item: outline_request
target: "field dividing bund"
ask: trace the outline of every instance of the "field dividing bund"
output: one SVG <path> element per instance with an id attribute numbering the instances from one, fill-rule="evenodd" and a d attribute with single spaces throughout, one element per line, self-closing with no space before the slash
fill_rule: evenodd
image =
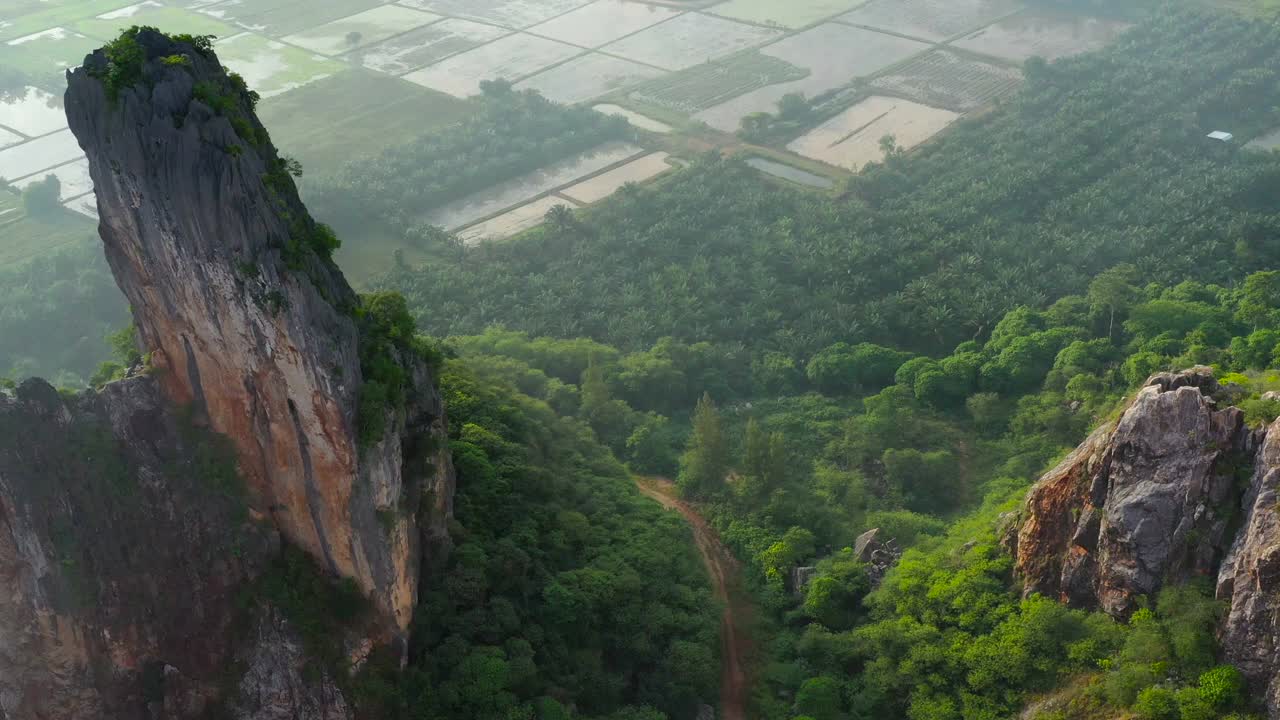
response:
<path id="1" fill-rule="evenodd" d="M 625 0 L 597 0 L 597 1 L 532 27 L 527 31 L 533 34 L 586 48 L 597 48 L 675 17 L 680 14 L 677 10 Z"/>
<path id="2" fill-rule="evenodd" d="M 455 18 L 449 18 L 407 32 L 378 43 L 351 52 L 344 56 L 352 62 L 386 74 L 398 76 L 423 68 L 444 59 L 477 47 L 508 34 L 507 30 L 491 25 Z"/>
<path id="3" fill-rule="evenodd" d="M 324 55 L 339 55 L 392 37 L 442 19 L 439 15 L 394 5 L 381 6 L 284 37 L 284 41 Z"/>
<path id="4" fill-rule="evenodd" d="M 784 3 L 776 0 L 730 0 L 711 6 L 707 11 L 712 14 L 736 20 L 767 26 L 781 26 L 793 29 L 800 29 L 819 21 L 827 19 L 856 7 L 862 0 L 790 0 Z"/>

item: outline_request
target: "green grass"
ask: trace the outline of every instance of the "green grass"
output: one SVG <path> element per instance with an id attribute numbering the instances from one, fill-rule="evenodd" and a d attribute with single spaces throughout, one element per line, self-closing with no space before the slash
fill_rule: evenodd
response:
<path id="1" fill-rule="evenodd" d="M 240 31 L 207 15 L 176 8 L 147 6 L 127 18 L 104 20 L 94 18 L 82 20 L 73 24 L 72 28 L 86 35 L 106 41 L 116 38 L 126 29 L 132 26 L 150 26 L 171 34 L 212 35 L 225 38 Z"/>
<path id="2" fill-rule="evenodd" d="M 806 77 L 810 71 L 751 49 L 714 62 L 699 64 L 685 70 L 644 82 L 633 89 L 628 96 L 643 103 L 689 114 L 708 109 L 750 91 L 769 85 Z"/>
<path id="3" fill-rule="evenodd" d="M 325 77 L 336 74 L 347 68 L 346 64 L 321 57 L 307 51 L 252 33 L 246 33 L 219 42 L 214 46 L 218 57 L 227 68 L 242 75 L 250 87 L 265 98 L 300 87 Z"/>
<path id="4" fill-rule="evenodd" d="M 810 25 L 816 22 L 850 10 L 861 4 L 861 0 L 790 0 L 784 3 L 777 0 L 731 0 L 713 7 L 708 12 L 729 18 L 763 25 L 778 26 L 796 29 Z"/>
<path id="5" fill-rule="evenodd" d="M 271 133 L 274 144 L 284 153 L 300 160 L 308 174 L 330 173 L 350 159 L 379 152 L 389 145 L 458 121 L 473 112 L 474 104 L 399 79 L 360 69 L 352 69 L 261 102 L 258 110 L 261 120 Z"/>
<path id="6" fill-rule="evenodd" d="M 0 20 L 7 24 L 0 28 L 0 41 L 21 37 L 46 30 L 55 27 L 66 26 L 76 21 L 94 17 L 100 14 L 133 4 L 138 0 L 60 0 L 50 3 L 37 3 L 25 2 L 13 11 L 0 10 Z M 23 9 L 29 11 L 25 15 Z"/>
<path id="7" fill-rule="evenodd" d="M 6 189 L 0 189 L 0 266 L 8 267 L 46 253 L 70 246 L 95 242 L 95 225 L 93 221 L 81 215 L 65 210 L 50 218 L 34 218 L 26 215 L 20 196 Z"/>

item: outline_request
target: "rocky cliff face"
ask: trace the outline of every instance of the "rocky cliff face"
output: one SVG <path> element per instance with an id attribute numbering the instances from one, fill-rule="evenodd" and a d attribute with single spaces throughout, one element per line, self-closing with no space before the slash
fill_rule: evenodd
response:
<path id="1" fill-rule="evenodd" d="M 1009 539 L 1025 592 L 1046 594 L 1077 606 L 1095 607 L 1121 617 L 1133 609 L 1135 596 L 1152 594 L 1165 585 L 1197 577 L 1216 578 L 1218 597 L 1230 604 L 1220 638 L 1228 661 L 1240 667 L 1255 685 L 1266 690 L 1271 717 L 1280 717 L 1280 619 L 1276 598 L 1280 583 L 1280 421 L 1259 432 L 1246 428 L 1238 408 L 1218 408 L 1212 396 L 1218 389 L 1208 368 L 1194 368 L 1183 373 L 1156 375 L 1147 382 L 1117 422 L 1103 426 L 1032 488 L 1022 511 L 1020 524 Z"/>
<path id="2" fill-rule="evenodd" d="M 254 96 L 221 68 L 207 43 L 141 30 L 91 56 L 70 76 L 66 102 L 71 127 L 88 156 L 97 191 L 105 253 L 131 307 L 150 368 L 98 390 L 64 396 L 40 380 L 0 392 L 0 720 L 99 718 L 201 718 L 338 720 L 354 713 L 332 668 L 318 666 L 284 615 L 259 590 L 286 542 L 302 549 L 324 570 L 354 581 L 372 606 L 342 644 L 355 662 L 376 643 L 401 641 L 415 606 L 424 556 L 446 541 L 453 489 L 441 398 L 401 304 L 361 301 L 329 259 L 332 238 L 301 206 L 289 172 L 253 113 Z"/>
<path id="3" fill-rule="evenodd" d="M 1241 463 L 1247 463 L 1254 445 L 1253 434 L 1244 427 L 1243 415 L 1237 408 L 1217 409 L 1209 394 L 1217 387 L 1207 367 L 1176 375 L 1156 376 L 1143 387 L 1117 422 L 1101 428 L 1037 484 L 1029 494 L 1016 546 L 1016 566 L 1028 591 L 1060 598 L 1075 605 L 1097 607 L 1116 615 L 1130 612 L 1135 596 L 1155 593 L 1167 580 L 1213 575 L 1232 538 L 1226 536 L 1228 521 L 1237 511 L 1241 490 L 1237 475 Z"/>
<path id="4" fill-rule="evenodd" d="M 229 77 L 208 47 L 144 30 L 88 57 L 83 67 L 70 74 L 66 105 L 70 126 L 87 155 L 95 187 L 107 260 L 132 307 L 135 323 L 165 395 L 177 406 L 191 406 L 197 418 L 232 440 L 254 504 L 285 536 L 337 575 L 354 579 L 383 612 L 392 633 L 407 629 L 416 602 L 421 533 L 442 538 L 453 486 L 443 451 L 444 411 L 427 366 L 411 352 L 393 350 L 379 361 L 394 364 L 405 402 L 361 403 L 369 351 L 358 299 L 329 258 L 332 234 L 312 220 L 298 198 L 286 161 L 280 158 L 252 109 L 256 99 L 235 77 Z M 418 497 L 427 495 L 436 506 L 427 527 L 417 527 Z"/>

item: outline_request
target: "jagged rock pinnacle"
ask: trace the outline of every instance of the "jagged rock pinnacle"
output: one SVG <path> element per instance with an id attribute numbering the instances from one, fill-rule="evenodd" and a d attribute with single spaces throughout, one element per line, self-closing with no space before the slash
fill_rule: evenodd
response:
<path id="1" fill-rule="evenodd" d="M 69 75 L 66 105 L 70 127 L 87 155 L 97 194 L 101 236 L 110 266 L 131 307 L 140 338 L 166 396 L 233 442 L 256 511 L 332 572 L 355 580 L 385 616 L 393 635 L 408 627 L 418 590 L 421 532 L 440 537 L 450 508 L 453 479 L 443 441 L 444 412 L 429 369 L 399 326 L 388 332 L 385 308 L 368 312 L 329 257 L 336 243 L 330 231 L 312 219 L 297 196 L 289 161 L 279 156 L 254 111 L 257 96 L 221 66 L 206 39 L 168 36 L 148 28 L 135 28 L 93 55 Z M 425 529 L 418 526 L 419 497 L 432 498 Z M 366 366 L 373 355 L 384 376 L 373 377 Z"/>

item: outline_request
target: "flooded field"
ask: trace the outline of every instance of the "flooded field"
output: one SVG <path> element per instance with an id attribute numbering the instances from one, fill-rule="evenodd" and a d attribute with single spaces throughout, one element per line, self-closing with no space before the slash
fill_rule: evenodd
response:
<path id="1" fill-rule="evenodd" d="M 75 138 L 68 128 L 19 145 L 0 150 L 0 178 L 13 179 L 22 178 L 81 157 L 82 152 Z"/>
<path id="2" fill-rule="evenodd" d="M 609 93 L 630 87 L 645 80 L 663 74 L 659 69 L 606 55 L 591 53 L 563 63 L 519 83 L 516 88 L 536 90 L 549 99 L 566 104 L 573 104 L 593 99 Z"/>
<path id="3" fill-rule="evenodd" d="M 644 130 L 661 134 L 671 133 L 673 128 L 669 125 L 641 114 L 613 104 L 600 104 L 593 106 L 593 109 L 604 114 L 609 115 L 626 117 L 631 125 Z"/>
<path id="4" fill-rule="evenodd" d="M 89 18 L 134 4 L 138 0 L 50 0 L 33 3 L 20 3 L 19 7 L 10 10 L 10 3 L 6 2 L 0 9 L 0 41 L 5 41 L 47 31 L 52 28 L 64 28 L 74 21 Z"/>
<path id="5" fill-rule="evenodd" d="M 475 245 L 488 240 L 504 239 L 542 224 L 548 211 L 555 206 L 577 207 L 573 202 L 556 196 L 548 196 L 513 209 L 503 214 L 460 231 L 458 235 L 465 245 Z"/>
<path id="6" fill-rule="evenodd" d="M 202 13 L 244 29 L 279 37 L 292 34 L 370 9 L 383 4 L 380 0 L 326 0 L 322 3 L 311 0 L 228 0 L 200 9 Z"/>
<path id="7" fill-rule="evenodd" d="M 26 139 L 22 136 L 4 129 L 0 127 L 0 148 L 8 147 L 20 143 Z"/>
<path id="8" fill-rule="evenodd" d="M 779 99 L 790 93 L 800 93 L 810 98 L 843 86 L 857 78 L 870 75 L 927 49 L 928 45 L 900 37 L 835 23 L 825 23 L 761 48 L 759 52 L 805 70 L 808 74 L 802 78 L 757 89 L 699 113 L 695 117 L 720 130 L 731 132 L 737 129 L 742 118 L 754 112 L 774 112 Z"/>
<path id="9" fill-rule="evenodd" d="M 680 11 L 665 7 L 626 0 L 598 0 L 590 4 L 530 28 L 531 33 L 579 46 L 595 48 L 677 16 Z"/>
<path id="10" fill-rule="evenodd" d="M 730 21 L 722 18 L 694 13 L 687 13 L 603 47 L 606 52 L 669 70 L 679 70 L 726 56 L 738 51 L 763 44 L 782 35 L 782 31 Z"/>
<path id="11" fill-rule="evenodd" d="M 264 98 L 280 94 L 337 73 L 345 68 L 343 64 L 253 33 L 242 33 L 217 42 L 216 47 L 220 60 L 231 70 L 243 76 L 246 82 Z"/>
<path id="12" fill-rule="evenodd" d="M 990 26 L 956 42 L 957 47 L 1015 61 L 1022 61 L 1035 55 L 1050 60 L 1100 49 L 1109 44 L 1131 26 L 1127 23 L 1108 19 L 1075 16 L 1045 11 L 1029 11 Z"/>
<path id="13" fill-rule="evenodd" d="M 74 212 L 96 221 L 99 219 L 95 195 L 91 193 L 64 203 L 63 206 Z"/>
<path id="14" fill-rule="evenodd" d="M 449 229 L 463 227 L 535 197 L 621 162 L 640 153 L 642 149 L 629 143 L 611 142 L 579 155 L 553 164 L 444 206 L 426 214 L 423 219 L 432 224 Z"/>
<path id="15" fill-rule="evenodd" d="M 730 18 L 765 25 L 775 25 L 797 29 L 842 13 L 858 5 L 863 0 L 789 0 L 783 3 L 776 0 L 731 0 L 710 7 L 707 12 Z"/>
<path id="16" fill-rule="evenodd" d="M 1022 8 L 1022 4 L 1016 0 L 873 0 L 867 4 L 841 17 L 841 21 L 890 31 L 931 41 L 940 41 L 981 28 Z"/>
<path id="17" fill-rule="evenodd" d="M 731 99 L 758 89 L 804 78 L 808 71 L 779 59 L 756 51 L 748 51 L 714 62 L 704 63 L 645 83 L 631 92 L 629 96 L 641 102 L 686 114 L 693 114 L 721 104 Z"/>
<path id="18" fill-rule="evenodd" d="M 83 158 L 76 161 L 36 173 L 28 177 L 17 180 L 12 183 L 16 188 L 23 189 L 32 184 L 44 180 L 49 174 L 57 177 L 60 183 L 60 200 L 65 200 L 83 195 L 93 190 L 93 185 L 89 173 L 88 160 Z"/>
<path id="19" fill-rule="evenodd" d="M 608 171 L 563 190 L 560 194 L 582 204 L 592 204 L 610 196 L 626 184 L 643 182 L 671 169 L 666 152 L 656 152 Z"/>
<path id="20" fill-rule="evenodd" d="M 24 135 L 31 137 L 47 134 L 67 126 L 67 122 L 61 94 L 54 94 L 38 88 L 28 87 L 25 94 L 15 94 L 0 102 L 0 126 Z"/>
<path id="21" fill-rule="evenodd" d="M 835 183 L 829 178 L 802 170 L 785 164 L 758 157 L 752 157 L 745 162 L 751 166 L 767 174 L 808 187 L 827 190 L 834 187 Z"/>
<path id="22" fill-rule="evenodd" d="M 539 37 L 518 33 L 503 38 L 406 75 L 405 79 L 432 89 L 447 93 L 456 97 L 466 97 L 479 94 L 481 81 L 501 78 L 512 81 L 520 80 L 554 64 L 559 63 L 583 52 L 580 48 Z"/>
<path id="23" fill-rule="evenodd" d="M 320 54 L 339 55 L 428 24 L 440 19 L 438 15 L 395 5 L 384 5 L 285 37 L 285 41 Z"/>
<path id="24" fill-rule="evenodd" d="M 589 0 L 401 0 L 400 4 L 425 10 L 442 15 L 481 21 L 513 29 L 524 29 L 550 19 L 587 4 Z"/>
<path id="25" fill-rule="evenodd" d="M 352 61 L 374 70 L 393 75 L 402 75 L 427 66 L 448 57 L 474 48 L 508 34 L 506 30 L 494 26 L 461 19 L 445 19 L 356 51 L 347 56 Z"/>
<path id="26" fill-rule="evenodd" d="M 788 149 L 801 155 L 833 165 L 856 171 L 868 163 L 882 161 L 884 154 L 880 146 L 881 139 L 892 135 L 900 148 L 909 149 L 918 145 L 939 132 L 959 117 L 957 113 L 895 98 L 871 96 L 787 145 Z"/>
<path id="27" fill-rule="evenodd" d="M 63 73 L 65 69 L 78 65 L 88 53 L 100 45 L 99 41 L 65 28 L 57 27 L 0 43 L 0 67 L 15 69 L 27 76 L 29 82 L 54 90 L 61 88 L 65 83 Z"/>
<path id="28" fill-rule="evenodd" d="M 871 81 L 872 86 L 930 105 L 962 112 L 968 112 L 985 106 L 1016 91 L 1022 82 L 1022 73 L 1018 68 L 979 61 L 948 50 L 938 49 Z"/>
<path id="29" fill-rule="evenodd" d="M 116 10 L 100 14 L 93 18 L 79 21 L 70 26 L 77 31 L 103 41 L 114 39 L 124 30 L 135 25 L 142 25 L 162 28 L 167 32 L 226 37 L 237 32 L 228 25 L 205 15 L 174 7 L 167 7 L 153 0 L 148 0 Z"/>

